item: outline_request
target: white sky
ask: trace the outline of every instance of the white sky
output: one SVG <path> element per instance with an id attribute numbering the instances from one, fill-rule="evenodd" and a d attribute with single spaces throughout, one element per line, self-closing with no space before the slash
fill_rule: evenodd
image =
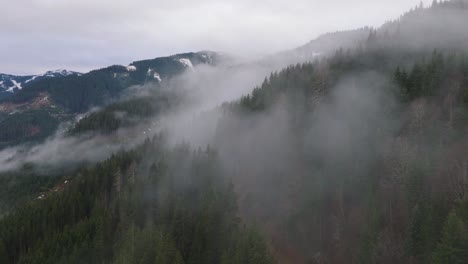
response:
<path id="1" fill-rule="evenodd" d="M 16 74 L 32 74 L 60 68 L 84 72 L 113 64 L 127 64 L 136 60 L 152 58 L 185 52 L 205 50 L 221 51 L 246 56 L 256 56 L 293 48 L 303 44 L 323 33 L 366 26 L 379 26 L 386 21 L 394 18 L 418 4 L 421 0 L 221 0 L 11 0 L 0 0 L 1 11 L 0 18 L 0 72 Z M 424 0 L 425 5 L 429 5 L 433 0 Z"/>

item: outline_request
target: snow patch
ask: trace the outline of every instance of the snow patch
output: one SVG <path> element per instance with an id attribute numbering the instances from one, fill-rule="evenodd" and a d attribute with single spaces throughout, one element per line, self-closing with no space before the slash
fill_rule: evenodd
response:
<path id="1" fill-rule="evenodd" d="M 21 83 L 19 83 L 15 80 L 12 79 L 11 81 L 13 84 L 13 86 L 8 88 L 7 91 L 10 92 L 14 92 L 15 87 L 16 88 L 20 90 L 22 89 Z"/>
<path id="2" fill-rule="evenodd" d="M 180 61 L 179 62 L 183 64 L 185 66 L 183 67 L 187 67 L 193 70 L 193 65 L 191 61 L 190 60 L 190 59 L 183 58 L 178 60 Z"/>
<path id="3" fill-rule="evenodd" d="M 33 76 L 32 78 L 25 81 L 25 83 L 28 83 L 35 80 L 35 79 L 39 77 L 40 76 Z"/>
<path id="4" fill-rule="evenodd" d="M 209 63 L 211 63 L 209 64 L 213 63 L 213 60 L 211 55 L 205 54 L 200 55 Z"/>
<path id="5" fill-rule="evenodd" d="M 159 81 L 157 82 L 161 82 L 162 80 L 161 76 L 155 71 L 153 70 L 155 69 L 149 68 L 147 71 L 147 76 L 150 77 L 152 76 L 154 80 L 155 79 Z"/>
<path id="6" fill-rule="evenodd" d="M 66 76 L 75 74 L 75 72 L 69 71 L 65 69 L 60 69 L 52 71 L 48 71 L 43 75 L 47 75 L 47 76 L 51 75 L 55 76 L 53 75 L 59 74 L 63 76 Z"/>
<path id="7" fill-rule="evenodd" d="M 33 76 L 29 79 L 24 82 L 25 84 L 35 80 L 36 79 L 40 77 L 49 77 L 51 78 L 61 76 L 67 76 L 76 74 L 77 76 L 81 76 L 81 74 L 63 69 L 57 69 L 59 70 L 49 71 L 48 71 L 42 74 Z"/>
<path id="8" fill-rule="evenodd" d="M 158 82 L 161 82 L 162 80 L 160 76 L 156 71 L 153 75 L 154 79 L 158 80 Z"/>
<path id="9" fill-rule="evenodd" d="M 130 65 L 126 67 L 127 71 L 132 72 L 133 72 L 137 70 L 136 66 L 132 65 Z"/>

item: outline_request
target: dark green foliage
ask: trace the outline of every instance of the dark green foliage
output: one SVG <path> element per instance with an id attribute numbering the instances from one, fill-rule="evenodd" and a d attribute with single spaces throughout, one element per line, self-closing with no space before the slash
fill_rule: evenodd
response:
<path id="1" fill-rule="evenodd" d="M 233 234 L 233 243 L 228 251 L 223 255 L 222 259 L 221 264 L 264 264 L 273 263 L 273 261 L 262 237 L 256 229 L 252 228 L 243 228 Z"/>
<path id="2" fill-rule="evenodd" d="M 431 262 L 435 264 L 456 263 L 466 263 L 468 260 L 468 209 L 468 198 L 465 198 L 451 211 L 443 225 L 440 240 L 432 255 L 433 261 Z"/>
<path id="3" fill-rule="evenodd" d="M 463 95 L 463 103 L 464 101 L 465 105 L 468 105 L 468 59 L 466 56 L 462 58 L 461 69 L 462 82 L 461 87 L 463 92 L 462 97 Z"/>
<path id="4" fill-rule="evenodd" d="M 48 92 L 55 103 L 73 112 L 82 112 L 86 111 L 92 106 L 102 105 L 105 100 L 116 96 L 125 88 L 134 83 L 114 77 L 113 73 L 103 70 L 97 70 L 81 76 L 69 76 L 61 78 L 53 78 L 34 83 L 27 87 L 27 89 L 23 89 L 7 100 L 14 103 L 22 103 L 33 99 L 41 92 Z"/>
<path id="5" fill-rule="evenodd" d="M 59 179 L 57 171 L 51 170 L 38 171 L 33 165 L 26 165 L 22 168 L 14 171 L 0 173 L 0 218 L 11 210 L 22 204 L 30 200 L 36 199 L 39 195 L 39 193 L 48 191 Z"/>
<path id="6" fill-rule="evenodd" d="M 8 258 L 8 253 L 6 249 L 6 247 L 2 239 L 0 239 L 0 263 L 8 263 L 9 259 Z"/>
<path id="7" fill-rule="evenodd" d="M 366 218 L 366 223 L 365 232 L 362 241 L 361 240 L 362 247 L 360 250 L 358 263 L 362 264 L 371 263 L 376 263 L 376 246 L 378 238 L 378 232 L 380 227 L 379 225 L 380 223 L 378 207 L 376 203 L 375 194 L 370 192 L 368 200 L 368 212 Z"/>
<path id="8" fill-rule="evenodd" d="M 54 114 L 52 110 L 46 109 L 39 110 L 29 110 L 24 112 L 14 113 L 0 119 L 0 148 L 10 145 L 28 141 L 36 141 L 41 140 L 52 134 L 57 128 L 60 121 Z"/>
<path id="9" fill-rule="evenodd" d="M 129 126 L 134 123 L 141 122 L 142 119 L 155 115 L 163 109 L 167 109 L 169 106 L 168 102 L 162 99 L 158 100 L 152 97 L 147 98 L 138 98 L 112 104 L 99 111 L 90 114 L 82 119 L 74 126 L 70 132 L 73 135 L 88 132 L 98 132 L 109 133 L 118 129 L 119 128 Z"/>
<path id="10" fill-rule="evenodd" d="M 236 215 L 236 199 L 231 185 L 219 176 L 216 153 L 211 150 L 192 152 L 188 147 L 182 146 L 172 151 L 163 149 L 161 139 L 155 138 L 134 151 L 116 154 L 104 162 L 81 170 L 71 177 L 71 182 L 60 191 L 47 193 L 45 199 L 31 202 L 0 221 L 0 258 L 8 259 L 7 263 L 189 263 L 220 263 L 228 256 L 235 256 L 246 263 L 271 263 L 271 258 L 262 238 L 252 229 L 242 228 Z M 238 261 L 225 263 L 243 263 Z"/>
<path id="11" fill-rule="evenodd" d="M 401 90 L 401 95 L 404 100 L 409 101 L 419 97 L 436 95 L 442 84 L 442 80 L 447 77 L 446 75 L 448 71 L 443 55 L 441 53 L 434 51 L 430 60 L 422 64 L 416 63 L 408 74 L 405 70 L 398 67 L 395 73 L 395 80 Z"/>
<path id="12" fill-rule="evenodd" d="M 430 201 L 423 201 L 425 200 L 419 202 L 413 210 L 411 217 L 411 221 L 408 232 L 408 236 L 407 247 L 409 255 L 418 257 L 426 262 L 430 260 L 431 252 L 435 245 L 436 239 L 436 228 L 434 220 L 436 211 L 433 208 Z"/>
<path id="13" fill-rule="evenodd" d="M 269 78 L 265 79 L 263 83 L 260 87 L 256 87 L 250 95 L 243 96 L 240 100 L 240 105 L 245 108 L 254 111 L 261 111 L 274 105 L 281 96 L 287 93 L 294 93 L 298 97 L 311 92 L 309 89 L 313 84 L 324 85 L 320 83 L 320 79 L 314 71 L 314 66 L 311 64 L 304 64 L 300 65 L 291 66 L 278 73 L 272 73 Z"/>
<path id="14" fill-rule="evenodd" d="M 460 219 L 454 211 L 448 217 L 447 221 L 443 228 L 442 238 L 436 249 L 434 253 L 433 262 L 435 264 L 460 264 L 468 262 L 468 236 L 466 226 L 466 218 L 464 222 L 461 218 Z"/>

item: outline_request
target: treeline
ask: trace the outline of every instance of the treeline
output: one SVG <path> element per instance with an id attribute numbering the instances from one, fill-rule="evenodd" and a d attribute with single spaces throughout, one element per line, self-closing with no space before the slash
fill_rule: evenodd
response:
<path id="1" fill-rule="evenodd" d="M 164 147 L 163 137 L 156 137 L 133 151 L 117 153 L 106 161 L 81 170 L 67 178 L 71 181 L 60 189 L 46 193 L 44 199 L 33 201 L 0 220 L 0 263 L 7 263 L 273 263 L 267 245 L 257 230 L 243 225 L 237 215 L 236 197 L 233 191 L 233 186 L 220 175 L 216 152 L 210 149 L 193 151 L 187 146 L 181 146 L 171 150 Z"/>

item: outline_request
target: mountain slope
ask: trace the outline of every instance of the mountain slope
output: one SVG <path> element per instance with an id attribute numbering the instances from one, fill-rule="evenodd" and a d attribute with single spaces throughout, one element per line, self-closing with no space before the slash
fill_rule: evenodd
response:
<path id="1" fill-rule="evenodd" d="M 32 84 L 39 81 L 50 78 L 56 78 L 73 75 L 78 76 L 82 75 L 80 73 L 64 70 L 57 70 L 55 71 L 47 71 L 46 73 L 38 75 L 20 76 L 11 75 L 5 74 L 0 74 L 0 99 L 5 98 L 11 96 L 16 92 L 23 89 L 23 88 Z"/>
<path id="2" fill-rule="evenodd" d="M 77 76 L 68 76 L 61 78 L 47 79 L 35 82 L 28 86 L 27 89 L 23 89 L 11 97 L 2 101 L 19 104 L 32 101 L 39 93 L 48 93 L 56 104 L 71 112 L 84 112 L 90 109 L 90 107 L 102 105 L 106 100 L 110 100 L 116 97 L 125 89 L 133 85 L 140 85 L 150 81 L 163 81 L 171 78 L 198 64 L 213 64 L 217 63 L 219 59 L 215 53 L 209 52 L 202 52 L 198 53 L 188 53 L 150 60 L 132 62 L 129 66 L 112 66 Z"/>
<path id="3" fill-rule="evenodd" d="M 27 142 L 42 140 L 53 134 L 56 130 L 60 122 L 72 120 L 77 114 L 89 111 L 91 107 L 101 107 L 119 98 L 122 93 L 129 87 L 149 83 L 158 86 L 187 71 L 192 71 L 194 67 L 204 64 L 214 66 L 226 60 L 226 57 L 213 52 L 205 52 L 179 54 L 173 56 L 133 62 L 128 66 L 122 66 L 116 65 L 82 74 L 71 73 L 64 71 L 52 72 L 39 76 L 29 76 L 18 78 L 11 76 L 3 75 L 6 81 L 8 77 L 13 82 L 18 79 L 18 85 L 23 84 L 22 90 L 17 90 L 9 96 L 0 100 L 0 127 L 6 128 L 0 132 L 0 148 Z M 51 78 L 54 73 L 62 77 Z"/>

